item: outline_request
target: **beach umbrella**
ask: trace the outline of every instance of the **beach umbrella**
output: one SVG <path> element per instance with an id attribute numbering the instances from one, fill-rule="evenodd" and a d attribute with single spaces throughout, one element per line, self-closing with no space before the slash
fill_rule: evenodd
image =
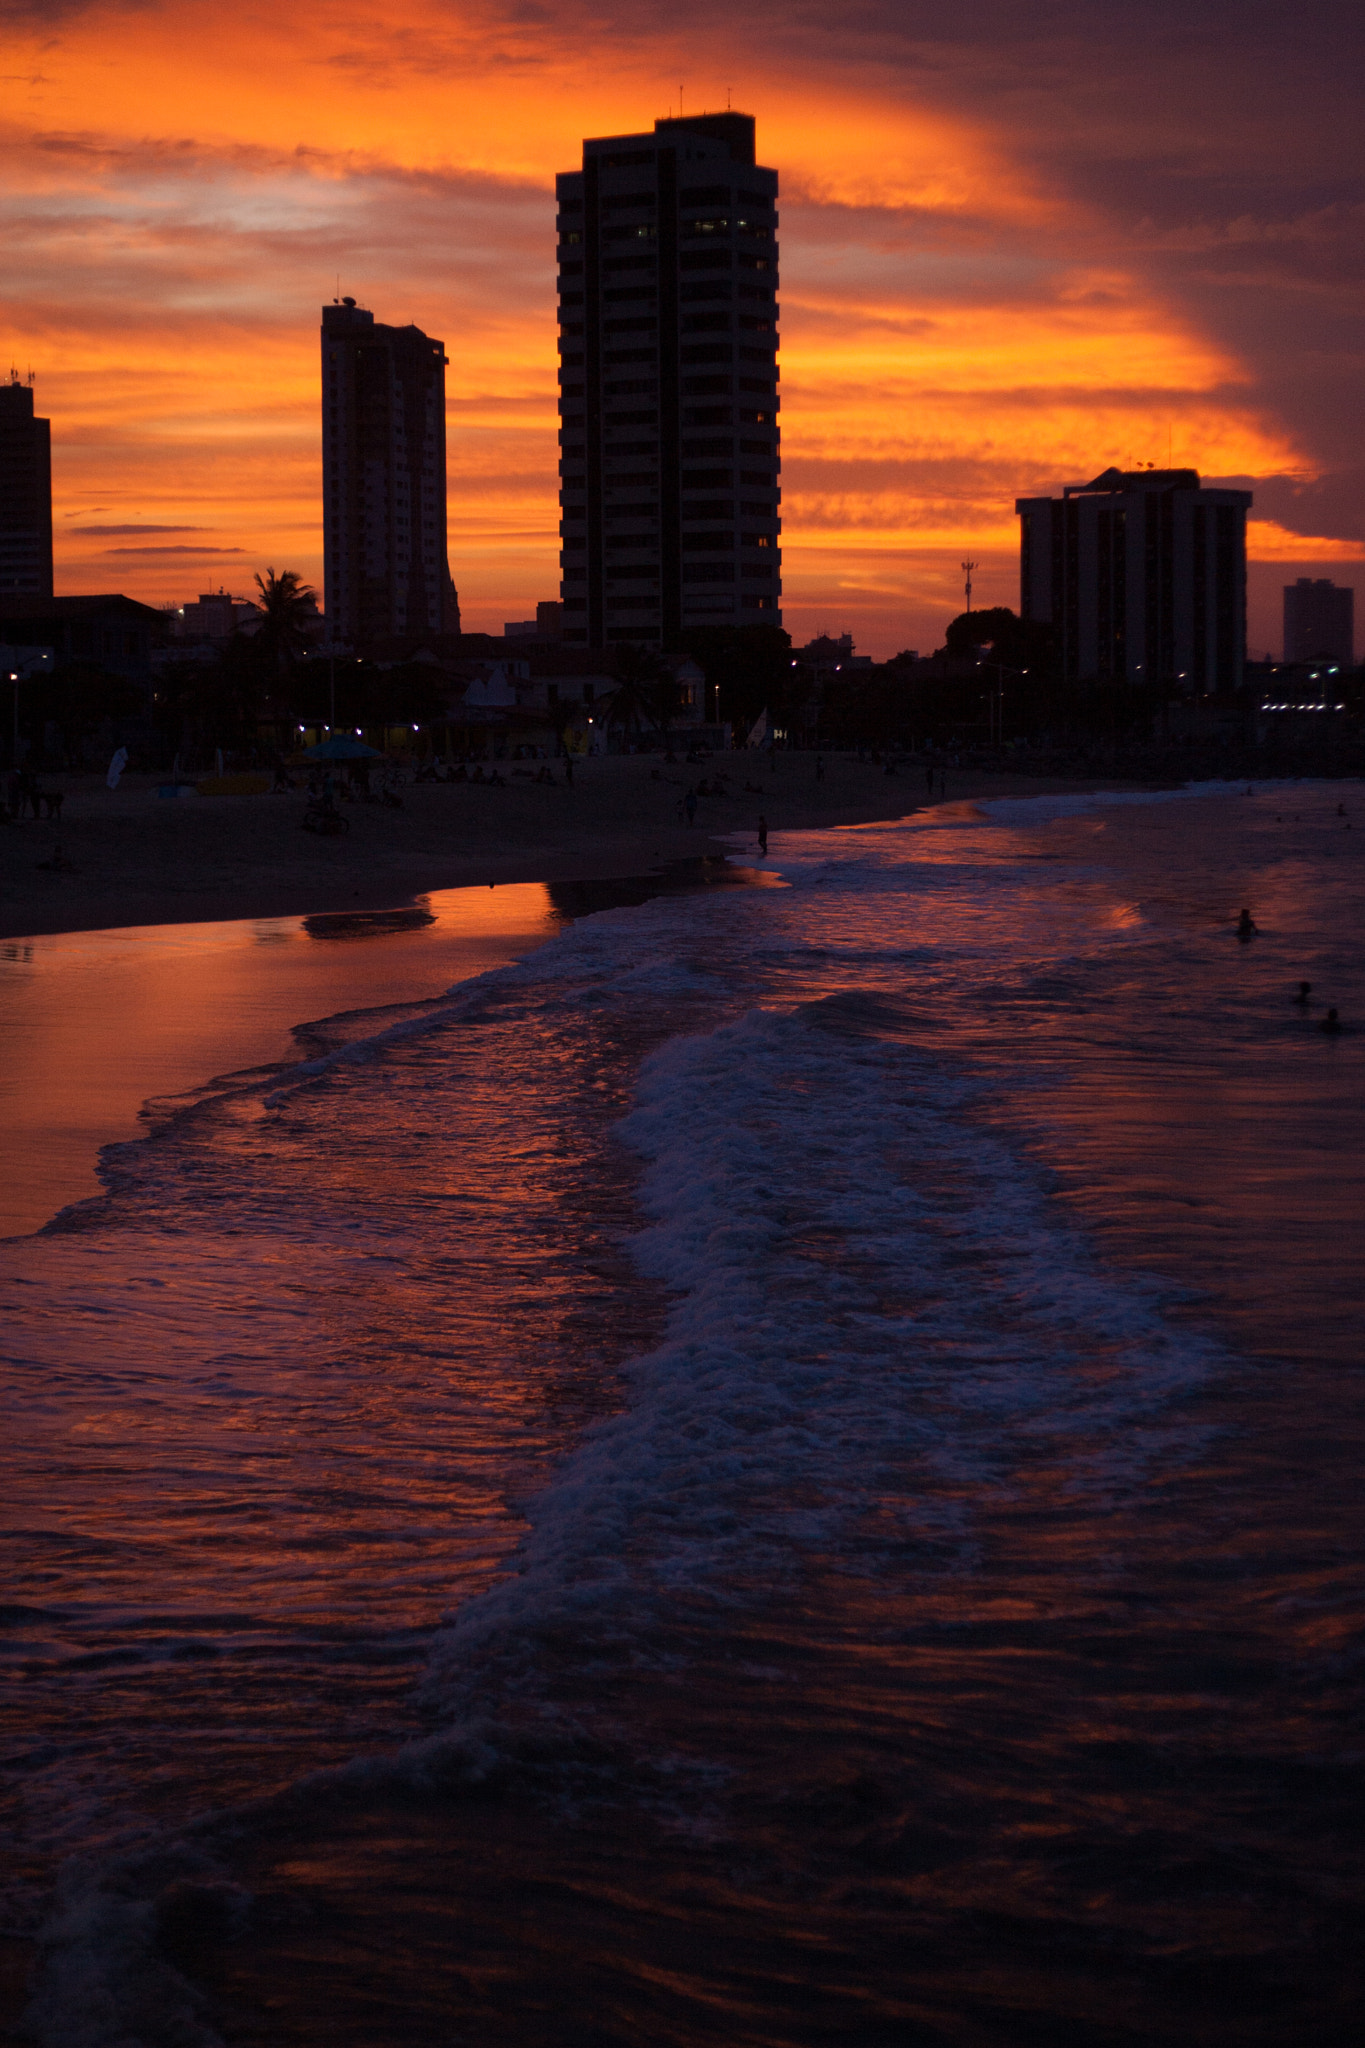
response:
<path id="1" fill-rule="evenodd" d="M 321 761 L 348 761 L 383 758 L 380 753 L 357 738 L 344 735 L 333 735 L 321 743 L 305 750 L 305 759 Z"/>

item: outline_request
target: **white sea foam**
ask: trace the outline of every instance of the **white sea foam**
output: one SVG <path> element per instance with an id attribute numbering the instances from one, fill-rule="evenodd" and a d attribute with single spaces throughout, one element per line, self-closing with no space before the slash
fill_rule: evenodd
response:
<path id="1" fill-rule="evenodd" d="M 551 1667 L 666 1666 L 679 1655 L 675 1615 L 761 1604 L 832 1550 L 847 1573 L 949 1576 L 973 1570 L 979 1511 L 1046 1462 L 1071 1494 L 1120 1500 L 1197 1441 L 1180 1405 L 1220 1362 L 1216 1343 L 1167 1317 L 1172 1289 L 1111 1269 L 1022 1152 L 977 1117 L 982 1084 L 947 1049 L 927 1051 L 906 1007 L 942 999 L 942 963 L 988 955 L 1008 974 L 1129 939 L 1084 896 L 1064 903 L 1018 869 L 988 821 L 966 814 L 927 826 L 802 835 L 781 850 L 794 889 L 665 900 L 579 922 L 524 961 L 461 985 L 448 1000 L 289 1072 L 267 1097 L 272 1113 L 344 1069 L 383 1084 L 388 1055 L 465 1018 L 589 1018 L 600 1009 L 657 1041 L 619 1135 L 642 1161 L 636 1261 L 672 1300 L 661 1341 L 627 1366 L 621 1411 L 592 1426 L 523 1510 L 530 1527 L 502 1580 L 457 1611 L 436 1641 L 423 1689 L 447 1732 L 388 1755 L 370 1754 L 299 1788 L 451 1785 L 517 1767 L 553 1769 L 555 1732 L 534 1757 L 513 1703 L 549 1708 Z M 156 1913 L 135 1876 L 72 1870 L 31 2026 L 52 2048 L 127 2048 L 174 2039 L 205 2048 L 215 2041 L 192 1991 L 156 1956 Z M 989 809 L 998 823 L 1037 823 L 1108 799 L 1035 799 Z M 975 832 L 983 843 L 959 864 L 918 857 L 929 832 Z M 188 1850 L 165 1882 L 215 1886 Z M 177 1352 L 198 1300 L 188 1288 L 175 1310 Z M 439 1116 L 440 1063 L 434 1064 L 420 1114 Z"/>
<path id="2" fill-rule="evenodd" d="M 940 1570 L 969 1569 L 975 1551 L 969 1493 L 1013 1487 L 1022 1462 L 1050 1454 L 1065 1463 L 1071 1489 L 1117 1493 L 1134 1486 L 1183 1433 L 1170 1404 L 1202 1381 L 1217 1347 L 1163 1318 L 1169 1289 L 1109 1272 L 1031 1167 L 968 1117 L 972 1086 L 905 1043 L 884 1006 L 836 999 L 788 1013 L 751 1012 L 705 1036 L 672 1040 L 646 1063 L 623 1135 L 648 1163 L 641 1196 L 651 1221 L 635 1246 L 640 1265 L 677 1295 L 663 1343 L 631 1368 L 626 1410 L 598 1426 L 529 1509 L 533 1526 L 511 1578 L 457 1617 L 434 1656 L 428 1696 L 458 1710 L 490 1654 L 533 1684 L 543 1639 L 570 1630 L 582 1654 L 668 1659 L 668 1602 L 760 1600 L 807 1556 L 839 1546 L 853 1571 L 883 1569 L 886 1537 L 857 1536 L 871 1503 L 890 1501 L 905 1542 L 927 1544 Z"/>

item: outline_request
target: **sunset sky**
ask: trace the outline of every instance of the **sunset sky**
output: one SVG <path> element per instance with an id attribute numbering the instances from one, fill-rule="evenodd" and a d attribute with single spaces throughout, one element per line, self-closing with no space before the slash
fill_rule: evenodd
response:
<path id="1" fill-rule="evenodd" d="M 415 321 L 448 347 L 450 555 L 467 629 L 496 630 L 557 591 L 553 174 L 578 164 L 582 136 L 649 127 L 657 115 L 733 104 L 757 115 L 760 159 L 781 173 L 784 609 L 792 633 L 851 630 L 864 652 L 933 647 L 961 603 L 959 561 L 977 559 L 975 602 L 1018 604 L 1015 499 L 1120 464 L 1172 459 L 1253 491 L 1250 643 L 1279 651 L 1279 586 L 1302 573 L 1365 585 L 1361 116 L 1365 10 L 1344 0 L 1141 0 L 963 0 L 955 9 L 913 0 L 739 10 L 715 5 L 389 0 L 381 7 L 3 0 L 1 345 L 52 420 L 58 591 L 121 590 L 159 604 L 223 585 L 244 594 L 267 564 L 322 579 L 317 324 L 338 284 L 384 321 Z"/>

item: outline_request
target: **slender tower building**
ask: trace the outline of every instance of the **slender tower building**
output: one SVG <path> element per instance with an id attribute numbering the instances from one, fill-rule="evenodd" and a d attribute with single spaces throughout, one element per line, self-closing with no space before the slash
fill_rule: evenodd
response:
<path id="1" fill-rule="evenodd" d="M 412 325 L 399 328 L 376 324 L 372 313 L 346 298 L 323 309 L 321 333 L 324 509 L 325 617 L 329 642 L 361 652 L 380 639 L 460 631 L 458 601 L 448 566 L 447 539 L 444 346 Z"/>
<path id="2" fill-rule="evenodd" d="M 727 112 L 656 122 L 652 133 L 586 140 L 581 170 L 559 175 L 560 435 L 563 639 L 593 646 L 624 640 L 667 646 L 689 625 L 781 622 L 777 333 L 777 173 L 756 165 L 754 118 Z"/>
<path id="3" fill-rule="evenodd" d="M 36 417 L 32 385 L 21 382 L 17 371 L 12 371 L 8 383 L 0 385 L 0 596 L 50 598 L 53 593 L 53 556 L 50 421 Z"/>

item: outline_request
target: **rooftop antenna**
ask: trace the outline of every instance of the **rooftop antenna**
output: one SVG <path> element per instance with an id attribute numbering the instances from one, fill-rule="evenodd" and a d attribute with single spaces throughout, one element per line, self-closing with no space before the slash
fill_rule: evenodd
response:
<path id="1" fill-rule="evenodd" d="M 979 563 L 970 560 L 961 562 L 961 568 L 965 577 L 966 607 L 966 615 L 970 619 L 971 611 L 972 585 L 972 574 Z"/>
<path id="2" fill-rule="evenodd" d="M 727 111 L 731 110 L 731 87 L 727 85 Z"/>

